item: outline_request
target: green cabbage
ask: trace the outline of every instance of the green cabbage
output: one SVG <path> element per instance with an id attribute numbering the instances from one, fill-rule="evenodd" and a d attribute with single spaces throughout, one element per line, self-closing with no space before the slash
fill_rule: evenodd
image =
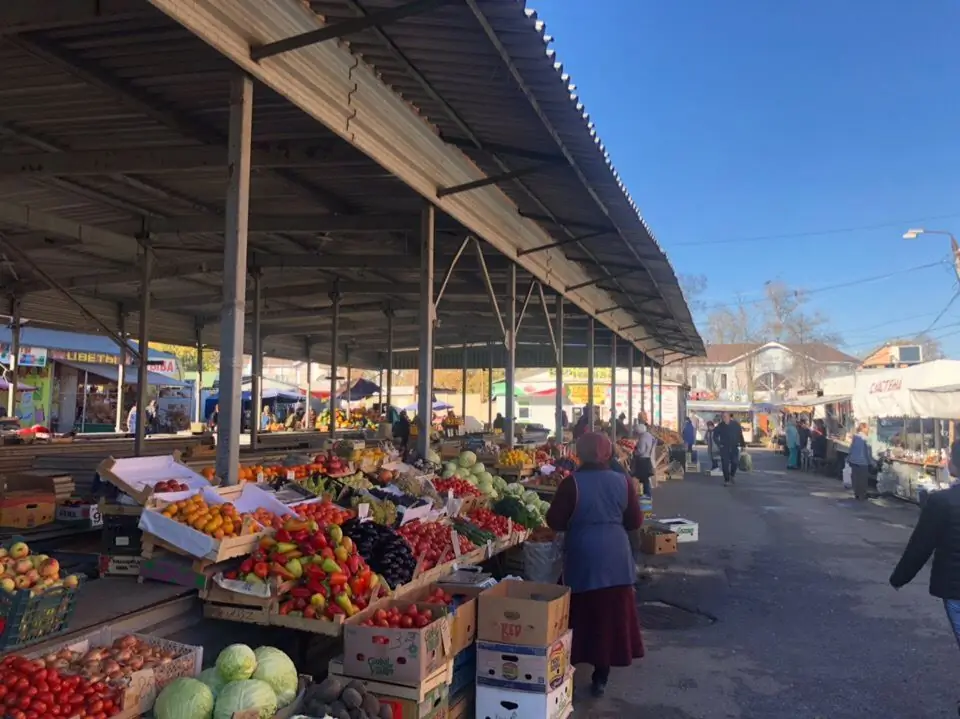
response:
<path id="1" fill-rule="evenodd" d="M 439 465 L 441 463 L 441 459 L 439 455 L 434 450 L 429 450 L 427 454 L 427 461 L 433 464 Z"/>
<path id="2" fill-rule="evenodd" d="M 216 667 L 222 678 L 229 682 L 248 679 L 252 676 L 256 668 L 256 657 L 254 652 L 249 646 L 242 644 L 234 644 L 227 647 L 221 652 L 216 661 Z"/>
<path id="3" fill-rule="evenodd" d="M 255 652 L 257 667 L 252 678 L 262 680 L 271 686 L 277 695 L 278 708 L 283 708 L 292 702 L 296 697 L 298 686 L 298 673 L 293 661 L 283 652 L 273 647 L 265 646 L 258 648 Z"/>
<path id="4" fill-rule="evenodd" d="M 214 697 L 208 686 L 202 682 L 192 678 L 177 678 L 169 684 L 159 693 L 154 706 L 153 712 L 156 719 L 212 719 L 214 708 Z"/>
<path id="5" fill-rule="evenodd" d="M 253 709 L 258 710 L 258 719 L 271 719 L 277 711 L 277 697 L 270 685 L 263 681 L 254 679 L 232 681 L 224 687 L 216 701 L 212 719 L 231 719 L 234 713 Z"/>
<path id="6" fill-rule="evenodd" d="M 476 453 L 469 451 L 464 451 L 459 455 L 458 462 L 461 468 L 471 468 L 477 461 Z"/>
<path id="7" fill-rule="evenodd" d="M 522 493 L 522 500 L 525 504 L 529 504 L 533 503 L 538 504 L 540 500 L 539 494 L 532 490 L 528 490 Z"/>
<path id="8" fill-rule="evenodd" d="M 473 475 L 480 475 L 486 472 L 485 464 L 479 462 L 471 466 L 470 470 Z"/>
<path id="9" fill-rule="evenodd" d="M 452 467 L 448 465 L 443 470 L 441 476 L 444 480 L 452 477 L 457 473 L 457 469 Z"/>
<path id="10" fill-rule="evenodd" d="M 541 514 L 546 515 L 546 514 L 550 507 L 550 503 L 546 501 L 540 501 L 539 506 Z"/>
<path id="11" fill-rule="evenodd" d="M 202 671 L 196 678 L 203 683 L 209 688 L 213 695 L 214 699 L 218 696 L 223 687 L 227 683 L 215 667 L 211 667 Z"/>
<path id="12" fill-rule="evenodd" d="M 494 479 L 492 475 L 488 472 L 483 472 L 478 475 L 478 479 L 480 483 L 485 483 L 489 484 L 494 485 Z"/>

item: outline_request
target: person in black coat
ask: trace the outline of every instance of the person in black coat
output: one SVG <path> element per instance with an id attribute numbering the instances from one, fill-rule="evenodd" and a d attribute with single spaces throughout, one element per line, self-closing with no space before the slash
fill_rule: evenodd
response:
<path id="1" fill-rule="evenodd" d="M 724 479 L 724 484 L 728 485 L 734 482 L 739 463 L 739 454 L 741 449 L 746 447 L 743 431 L 739 421 L 733 419 L 730 413 L 723 413 L 721 422 L 714 428 L 713 439 L 717 447 Z"/>
<path id="2" fill-rule="evenodd" d="M 960 645 L 960 484 L 954 484 L 950 488 L 930 493 L 924 505 L 917 523 L 900 560 L 889 579 L 891 585 L 896 589 L 910 583 L 932 555 L 933 561 L 930 573 L 929 594 L 942 600 L 954 634 Z M 960 439 L 951 445 L 948 469 L 952 477 L 960 477 Z"/>

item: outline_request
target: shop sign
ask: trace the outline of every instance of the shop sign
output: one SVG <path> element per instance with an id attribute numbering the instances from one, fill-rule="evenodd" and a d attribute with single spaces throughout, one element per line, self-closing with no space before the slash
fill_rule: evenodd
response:
<path id="1" fill-rule="evenodd" d="M 51 355 L 52 359 L 62 361 L 83 363 L 90 364 L 95 364 L 118 365 L 120 359 L 119 354 L 114 355 L 103 353 L 66 350 L 52 350 Z"/>
<path id="2" fill-rule="evenodd" d="M 177 363 L 176 359 L 165 359 L 161 360 L 148 360 L 148 367 L 151 371 L 168 375 L 179 375 Z"/>
<path id="3" fill-rule="evenodd" d="M 889 392 L 898 391 L 902 389 L 902 379 L 897 378 L 878 381 L 871 384 L 869 390 L 870 394 L 884 393 Z"/>
<path id="4" fill-rule="evenodd" d="M 568 397 L 571 403 L 575 405 L 587 405 L 592 404 L 597 405 L 602 404 L 606 401 L 607 393 L 607 387 L 594 385 L 593 391 L 593 401 L 590 402 L 589 387 L 586 383 L 581 385 L 567 385 L 567 391 Z"/>
<path id="5" fill-rule="evenodd" d="M 37 367 L 42 368 L 47 366 L 47 350 L 43 348 L 24 346 L 19 347 L 19 354 L 17 365 L 21 367 Z M 9 366 L 11 345 L 8 343 L 0 343 L 0 365 Z"/>

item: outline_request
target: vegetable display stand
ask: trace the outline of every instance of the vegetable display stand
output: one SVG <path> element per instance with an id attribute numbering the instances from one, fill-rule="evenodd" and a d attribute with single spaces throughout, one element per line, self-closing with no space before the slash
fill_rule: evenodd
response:
<path id="1" fill-rule="evenodd" d="M 67 631 L 75 608 L 77 588 L 56 587 L 34 596 L 31 590 L 22 590 L 12 593 L 0 592 L 0 652 L 4 652 L 51 638 Z"/>

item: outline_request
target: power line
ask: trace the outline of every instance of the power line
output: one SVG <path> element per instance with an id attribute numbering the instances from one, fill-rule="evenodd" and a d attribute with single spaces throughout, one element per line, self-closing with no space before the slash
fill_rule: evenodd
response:
<path id="1" fill-rule="evenodd" d="M 689 247 L 761 242 L 775 240 L 794 239 L 845 234 L 855 232 L 894 228 L 902 228 L 924 222 L 958 218 L 960 214 L 941 215 L 868 225 L 812 231 L 722 239 L 718 240 L 697 241 L 670 243 L 671 247 Z"/>

